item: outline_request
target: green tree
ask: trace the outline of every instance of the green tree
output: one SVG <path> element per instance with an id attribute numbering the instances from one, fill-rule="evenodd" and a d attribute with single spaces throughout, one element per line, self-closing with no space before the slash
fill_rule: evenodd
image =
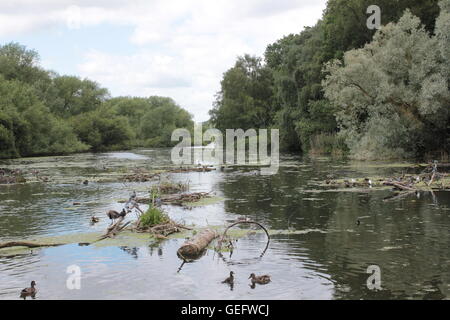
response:
<path id="1" fill-rule="evenodd" d="M 92 151 L 96 151 L 115 150 L 127 148 L 129 147 L 133 138 L 133 132 L 126 117 L 119 116 L 110 111 L 103 108 L 93 111 L 84 113 L 76 116 L 71 119 L 72 125 L 75 132 L 82 142 L 90 146 Z"/>
<path id="2" fill-rule="evenodd" d="M 256 128 L 268 128 L 272 123 L 272 119 L 275 113 L 272 89 L 273 80 L 271 70 L 262 64 L 263 59 L 246 55 L 242 57 L 239 57 L 234 67 L 228 70 L 224 75 L 221 85 L 221 91 L 217 94 L 214 108 L 210 113 L 212 121 L 216 127 L 223 130 L 229 128 L 239 128 L 243 129 Z"/>
<path id="3" fill-rule="evenodd" d="M 444 65 L 440 54 L 438 37 L 431 37 L 417 17 L 407 10 L 397 24 L 390 23 L 375 34 L 373 41 L 362 48 L 346 52 L 343 61 L 335 60 L 327 65 L 326 70 L 329 74 L 323 84 L 326 96 L 338 109 L 336 115 L 339 121 L 342 136 L 344 135 L 354 157 L 368 159 L 392 157 L 396 158 L 417 156 L 427 151 L 440 149 L 444 146 L 448 137 L 449 109 L 449 99 L 448 80 L 441 71 L 449 67 Z"/>
<path id="4" fill-rule="evenodd" d="M 25 156 L 41 154 L 66 153 L 85 150 L 85 145 L 79 142 L 69 126 L 52 115 L 36 94 L 36 89 L 25 83 L 15 80 L 7 81 L 0 77 L 0 138 L 1 142 L 0 153 L 0 157 L 10 157 Z"/>
<path id="5" fill-rule="evenodd" d="M 66 118 L 88 112 L 96 110 L 109 96 L 108 90 L 99 86 L 96 82 L 86 79 L 82 80 L 77 77 L 71 76 L 61 76 L 54 79 L 55 94 L 56 96 L 54 101 L 51 106 L 52 111 L 59 116 Z"/>

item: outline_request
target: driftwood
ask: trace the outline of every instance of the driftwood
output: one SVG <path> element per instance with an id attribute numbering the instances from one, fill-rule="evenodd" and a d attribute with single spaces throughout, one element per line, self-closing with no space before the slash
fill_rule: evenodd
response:
<path id="1" fill-rule="evenodd" d="M 403 184 L 399 182 L 390 181 L 386 181 L 382 184 L 389 186 L 393 186 L 401 190 L 408 191 L 414 191 L 417 190 L 413 187 Z"/>
<path id="2" fill-rule="evenodd" d="M 209 172 L 217 169 L 213 168 L 215 167 L 202 166 L 202 167 L 184 168 L 179 168 L 168 171 L 168 172 L 172 173 L 176 173 L 193 172 Z"/>
<path id="3" fill-rule="evenodd" d="M 144 232 L 148 232 L 153 234 L 156 236 L 162 236 L 166 237 L 171 234 L 179 232 L 183 229 L 188 230 L 192 230 L 192 228 L 187 227 L 183 225 L 178 224 L 171 220 L 168 222 L 148 227 L 144 227 L 140 226 L 140 220 L 135 227 L 135 231 L 142 233 Z"/>
<path id="4" fill-rule="evenodd" d="M 129 174 L 123 177 L 123 181 L 130 182 L 145 182 L 153 180 L 155 178 L 160 176 L 160 173 L 151 173 L 139 171 Z"/>
<path id="5" fill-rule="evenodd" d="M 198 192 L 196 193 L 186 193 L 174 195 L 166 196 L 162 197 L 161 200 L 162 203 L 167 204 L 182 205 L 182 204 L 187 202 L 191 203 L 193 202 L 197 202 L 204 198 L 209 197 L 210 197 L 210 193 L 204 192 Z"/>
<path id="6" fill-rule="evenodd" d="M 208 192 L 198 192 L 194 193 L 187 193 L 171 195 L 163 196 L 160 199 L 162 204 L 170 204 L 181 205 L 186 202 L 197 202 L 204 198 L 210 197 L 210 193 Z M 137 203 L 145 204 L 149 204 L 152 200 L 149 198 L 136 198 L 134 201 Z M 120 203 L 124 203 L 127 201 L 120 200 L 122 201 L 117 201 Z"/>
<path id="7" fill-rule="evenodd" d="M 107 230 L 106 234 L 100 237 L 96 242 L 107 238 L 112 238 L 125 228 L 130 222 L 125 223 L 127 224 L 121 225 L 121 224 L 125 218 L 126 217 L 121 216 L 113 225 L 107 228 Z"/>
<path id="8" fill-rule="evenodd" d="M 194 259 L 202 255 L 202 254 L 211 241 L 215 239 L 218 235 L 216 231 L 210 229 L 206 229 L 195 236 L 191 239 L 186 241 L 177 251 L 177 255 L 185 261 L 189 259 Z"/>
<path id="9" fill-rule="evenodd" d="M 64 245 L 59 243 L 58 244 L 54 243 L 53 244 L 43 243 L 26 242 L 22 241 L 14 241 L 12 242 L 0 243 L 0 250 L 1 248 L 16 247 L 26 247 L 30 248 L 47 247 L 51 247 Z"/>

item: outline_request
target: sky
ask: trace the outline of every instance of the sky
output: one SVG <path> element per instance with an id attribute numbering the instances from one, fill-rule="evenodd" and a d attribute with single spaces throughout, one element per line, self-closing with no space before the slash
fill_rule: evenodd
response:
<path id="1" fill-rule="evenodd" d="M 206 121 L 216 93 L 220 90 L 220 83 L 223 73 L 234 65 L 237 57 L 247 53 L 253 55 L 262 56 L 267 45 L 291 33 L 298 33 L 306 26 L 312 26 L 320 19 L 327 0 L 27 0 L 1 0 L 0 5 L 0 43 L 17 42 L 39 52 L 42 66 L 63 75 L 74 75 L 96 81 L 109 90 L 112 96 L 138 96 L 142 97 L 156 95 L 170 97 L 193 115 L 195 121 Z"/>

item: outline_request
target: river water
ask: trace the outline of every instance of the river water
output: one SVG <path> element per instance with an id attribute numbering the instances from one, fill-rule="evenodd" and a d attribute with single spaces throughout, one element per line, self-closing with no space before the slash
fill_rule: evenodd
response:
<path id="1" fill-rule="evenodd" d="M 0 254 L 0 299 L 19 299 L 19 292 L 33 280 L 37 283 L 38 292 L 37 299 L 448 299 L 450 295 L 450 192 L 421 192 L 398 200 L 384 201 L 393 191 L 365 189 L 331 190 L 319 184 L 330 174 L 340 177 L 357 178 L 392 175 L 414 170 L 405 163 L 355 162 L 325 158 L 304 158 L 294 155 L 282 154 L 279 172 L 271 176 L 260 175 L 257 169 L 244 167 L 208 172 L 171 174 L 172 180 L 189 182 L 190 191 L 212 191 L 221 200 L 205 206 L 187 208 L 171 206 L 163 207 L 172 219 L 197 226 L 225 225 L 243 216 L 262 223 L 269 229 L 284 231 L 273 235 L 267 252 L 260 258 L 266 242 L 265 234 L 251 233 L 238 240 L 231 258 L 227 252 L 222 258 L 210 249 L 200 260 L 186 264 L 177 272 L 181 262 L 175 252 L 185 239 L 172 239 L 157 243 L 149 239 L 138 245 L 80 246 L 76 243 L 50 248 L 28 250 L 15 254 Z M 152 182 L 140 183 L 109 182 L 100 178 L 104 173 L 131 168 L 156 168 L 170 165 L 170 149 L 148 149 L 102 154 L 83 154 L 64 157 L 31 158 L 3 161 L 0 167 L 19 168 L 27 172 L 38 169 L 40 175 L 50 177 L 50 182 L 0 186 L 0 242 L 12 240 L 27 240 L 104 231 L 109 223 L 105 211 L 122 209 L 118 199 L 126 199 L 133 190 L 144 197 Z M 66 282 L 69 276 L 66 269 L 74 264 L 81 269 L 81 289 L 68 289 Z M 370 290 L 367 285 L 369 266 L 380 267 L 381 290 Z M 272 275 L 272 282 L 264 286 L 249 287 L 249 273 Z M 232 269 L 235 273 L 235 284 L 233 290 L 221 283 Z M 100 223 L 91 226 L 89 218 L 93 215 L 101 217 Z M 87 176 L 90 182 L 87 186 L 81 183 Z"/>

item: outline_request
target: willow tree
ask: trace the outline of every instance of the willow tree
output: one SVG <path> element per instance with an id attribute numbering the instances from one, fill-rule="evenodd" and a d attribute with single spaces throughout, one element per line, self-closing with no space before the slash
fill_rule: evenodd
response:
<path id="1" fill-rule="evenodd" d="M 366 159 L 411 157 L 435 150 L 448 148 L 449 98 L 448 78 L 443 71 L 448 69 L 448 63 L 444 61 L 442 52 L 448 49 L 448 44 L 439 37 L 442 32 L 447 36 L 441 38 L 448 39 L 448 31 L 439 28 L 448 28 L 448 19 L 442 23 L 448 13 L 444 4 L 438 25 L 437 36 L 432 36 L 426 31 L 419 18 L 413 16 L 408 9 L 399 21 L 385 26 L 375 34 L 372 42 L 359 49 L 346 52 L 342 61 L 335 60 L 327 64 L 325 68 L 327 75 L 323 83 L 325 95 L 337 108 L 336 116 L 341 130 L 354 158 Z"/>

